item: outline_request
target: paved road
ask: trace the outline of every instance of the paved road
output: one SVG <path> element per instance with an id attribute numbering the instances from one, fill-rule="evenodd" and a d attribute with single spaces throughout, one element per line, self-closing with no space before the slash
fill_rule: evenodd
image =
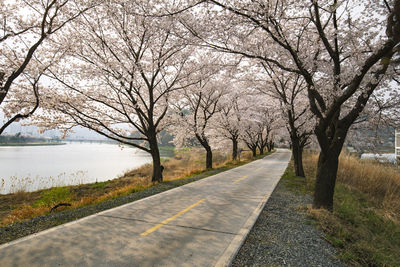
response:
<path id="1" fill-rule="evenodd" d="M 258 216 L 269 196 L 272 192 L 284 171 L 290 158 L 290 151 L 279 149 L 276 153 L 248 164 L 175 189 L 109 210 L 17 240 L 0 246 L 0 266 L 216 266 L 225 266 L 229 263 Z"/>

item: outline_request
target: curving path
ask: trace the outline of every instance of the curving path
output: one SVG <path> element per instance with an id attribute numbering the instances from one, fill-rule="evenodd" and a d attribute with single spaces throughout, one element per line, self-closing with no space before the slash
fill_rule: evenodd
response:
<path id="1" fill-rule="evenodd" d="M 264 158 L 225 172 L 137 201 L 35 234 L 0 246 L 0 266 L 194 266 L 225 266 L 230 263 L 258 216 L 288 164 L 291 154 L 289 150 L 278 149 L 278 151 Z"/>

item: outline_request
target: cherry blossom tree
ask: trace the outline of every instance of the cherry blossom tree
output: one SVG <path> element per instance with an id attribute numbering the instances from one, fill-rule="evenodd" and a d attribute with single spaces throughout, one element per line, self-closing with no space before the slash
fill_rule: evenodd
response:
<path id="1" fill-rule="evenodd" d="M 264 103 L 259 101 L 260 96 L 249 91 L 249 95 L 245 96 L 246 100 L 246 103 L 249 107 L 243 115 L 241 137 L 242 140 L 252 152 L 254 158 L 257 154 L 257 149 L 259 149 L 261 155 L 263 154 L 266 147 L 272 148 L 272 143 L 273 131 L 276 126 L 277 117 L 274 108 Z"/>
<path id="2" fill-rule="evenodd" d="M 270 106 L 262 109 L 261 110 L 261 119 L 262 119 L 258 124 L 258 148 L 261 156 L 262 155 L 263 155 L 266 147 L 268 152 L 271 152 L 274 147 L 274 130 L 276 129 L 279 118 L 280 117 L 277 111 L 277 110 Z"/>
<path id="3" fill-rule="evenodd" d="M 157 139 L 158 133 L 166 127 L 171 94 L 191 84 L 189 77 L 193 71 L 190 57 L 193 50 L 180 36 L 180 29 L 173 16 L 157 18 L 137 15 L 137 3 L 121 0 L 103 2 L 91 10 L 70 25 L 70 34 L 65 36 L 65 42 L 72 38 L 75 44 L 69 51 L 69 56 L 59 63 L 57 68 L 53 68 L 51 77 L 54 81 L 53 85 L 48 87 L 49 93 L 44 97 L 46 114 L 37 117 L 42 126 L 68 130 L 77 125 L 85 127 L 113 140 L 138 148 L 151 154 L 153 161 L 152 181 L 162 181 L 162 170 Z"/>
<path id="4" fill-rule="evenodd" d="M 42 1 L 36 0 L 28 1 L 22 0 L 10 1 L 2 0 L 0 3 L 0 28 L 1 32 L 0 39 L 0 102 L 1 108 L 6 118 L 4 122 L 0 127 L 0 135 L 13 122 L 29 117 L 36 111 L 39 105 L 39 81 L 48 67 L 56 62 L 63 55 L 62 51 L 53 49 L 51 41 L 51 37 L 59 32 L 63 27 L 86 11 L 92 7 L 95 3 L 91 1 L 61 0 Z"/>
<path id="5" fill-rule="evenodd" d="M 312 136 L 313 120 L 313 115 L 307 104 L 307 87 L 305 82 L 301 75 L 284 71 L 277 67 L 267 62 L 261 64 L 264 70 L 267 75 L 266 79 L 259 78 L 262 82 L 260 86 L 258 87 L 259 91 L 278 100 L 280 105 L 281 114 L 285 121 L 285 125 L 289 134 L 291 143 L 295 172 L 296 176 L 305 177 L 302 157 L 304 148 L 309 143 L 311 134 Z"/>
<path id="6" fill-rule="evenodd" d="M 242 118 L 245 111 L 248 108 L 242 100 L 240 92 L 233 91 L 223 97 L 219 102 L 219 112 L 216 117 L 214 128 L 216 132 L 216 136 L 220 137 L 222 139 L 227 139 L 231 141 L 232 145 L 232 160 L 238 160 L 238 152 L 240 137 L 242 133 Z"/>
<path id="7" fill-rule="evenodd" d="M 206 169 L 212 169 L 213 156 L 210 142 L 210 138 L 214 138 L 214 134 L 212 130 L 212 120 L 214 120 L 218 112 L 219 102 L 226 91 L 226 84 L 222 81 L 221 76 L 218 70 L 215 70 L 215 66 L 208 64 L 206 68 L 205 66 L 200 73 L 196 83 L 184 89 L 180 95 L 181 99 L 175 106 L 178 116 L 174 130 L 176 135 L 175 139 L 175 143 L 179 144 L 183 144 L 195 136 L 197 140 L 206 151 Z"/>
<path id="8" fill-rule="evenodd" d="M 207 45 L 228 53 L 238 54 L 267 63 L 273 64 L 283 70 L 292 73 L 301 75 L 306 83 L 309 106 L 316 119 L 314 130 L 321 150 L 319 159 L 313 203 L 313 207 L 333 210 L 333 198 L 338 165 L 338 159 L 349 129 L 361 114 L 374 92 L 395 74 L 394 63 L 397 59 L 400 39 L 400 0 L 384 1 L 369 0 L 357 1 L 352 0 L 340 1 L 336 0 L 288 1 L 227 1 L 208 0 L 203 3 L 213 18 L 208 20 L 210 25 L 206 31 L 195 25 L 188 18 L 187 27 L 192 34 L 200 39 Z"/>
<path id="9" fill-rule="evenodd" d="M 259 140 L 258 130 L 258 126 L 253 116 L 249 117 L 248 116 L 242 126 L 243 128 L 241 136 L 241 139 L 251 151 L 253 157 L 256 157 Z"/>

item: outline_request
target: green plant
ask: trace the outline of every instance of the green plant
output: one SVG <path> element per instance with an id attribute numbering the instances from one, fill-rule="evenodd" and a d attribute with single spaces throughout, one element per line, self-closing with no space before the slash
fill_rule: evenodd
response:
<path id="1" fill-rule="evenodd" d="M 107 181 L 101 182 L 97 182 L 90 185 L 93 188 L 98 188 L 96 189 L 104 188 L 109 184 L 112 182 L 109 180 Z"/>
<path id="2" fill-rule="evenodd" d="M 57 204 L 61 202 L 68 202 L 72 200 L 73 196 L 71 192 L 69 187 L 57 187 L 42 192 L 40 199 L 34 202 L 33 207 L 41 207 L 45 206 L 50 207 Z"/>

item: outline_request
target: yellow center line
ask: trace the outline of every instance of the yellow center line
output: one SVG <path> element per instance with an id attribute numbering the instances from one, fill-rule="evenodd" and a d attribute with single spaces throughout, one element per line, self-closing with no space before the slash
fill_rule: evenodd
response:
<path id="1" fill-rule="evenodd" d="M 263 167 L 260 167 L 255 170 L 256 171 L 261 170 Z"/>
<path id="2" fill-rule="evenodd" d="M 235 184 L 248 177 L 247 175 L 245 176 L 244 176 L 238 179 L 231 183 L 234 184 Z"/>
<path id="3" fill-rule="evenodd" d="M 175 215 L 165 220 L 151 228 L 141 234 L 141 236 L 146 236 L 151 233 L 155 231 L 168 223 L 182 215 L 188 211 L 206 200 L 205 198 L 204 198 L 183 210 L 179 212 Z"/>

